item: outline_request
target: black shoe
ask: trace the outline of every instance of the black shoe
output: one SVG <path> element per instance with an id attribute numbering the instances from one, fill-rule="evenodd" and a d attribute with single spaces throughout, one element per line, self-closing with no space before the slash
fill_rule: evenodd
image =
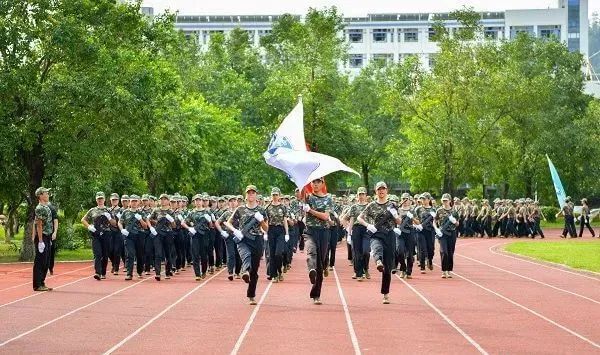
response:
<path id="1" fill-rule="evenodd" d="M 229 274 L 228 279 L 229 281 L 233 281 L 233 277 L 234 278 L 233 274 Z"/>
<path id="2" fill-rule="evenodd" d="M 429 270 L 433 270 L 433 265 L 432 261 L 428 261 L 428 266 Z"/>
<path id="3" fill-rule="evenodd" d="M 99 281 L 101 280 L 101 276 L 99 274 L 96 274 L 92 277 L 95 279 Z"/>
<path id="4" fill-rule="evenodd" d="M 315 285 L 314 284 L 316 283 L 316 279 L 317 273 L 315 269 L 311 269 L 309 272 L 309 277 L 311 284 Z"/>
<path id="5" fill-rule="evenodd" d="M 248 271 L 247 271 L 243 273 L 242 278 L 244 282 L 248 284 L 250 281 L 250 276 Z"/>
<path id="6" fill-rule="evenodd" d="M 126 281 L 132 280 L 132 275 L 127 275 L 125 278 Z"/>

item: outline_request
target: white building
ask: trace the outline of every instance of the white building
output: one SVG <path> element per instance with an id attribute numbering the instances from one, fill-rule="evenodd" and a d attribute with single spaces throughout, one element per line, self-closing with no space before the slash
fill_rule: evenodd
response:
<path id="1" fill-rule="evenodd" d="M 450 30 L 458 27 L 458 22 L 449 18 L 449 13 L 395 13 L 391 14 L 369 14 L 364 17 L 353 17 L 345 18 L 345 31 L 342 35 L 349 44 L 349 59 L 342 65 L 354 75 L 371 60 L 380 60 L 388 62 L 397 62 L 410 55 L 418 55 L 422 64 L 426 67 L 433 65 L 438 47 L 436 42 L 432 40 L 433 31 L 432 26 L 435 20 L 441 19 Z M 481 23 L 484 29 L 484 37 L 493 40 L 514 38 L 519 32 L 526 32 L 538 37 L 557 37 L 572 51 L 580 51 L 584 56 L 588 55 L 588 0 L 558 0 L 557 8 L 521 10 L 507 10 L 503 12 L 481 12 Z M 209 43 L 211 34 L 218 32 L 226 33 L 238 27 L 248 31 L 252 44 L 259 46 L 260 37 L 270 32 L 274 23 L 281 15 L 231 15 L 225 16 L 179 15 L 175 26 L 190 36 L 196 36 L 200 45 L 205 48 Z M 153 14 L 152 8 L 143 8 L 144 13 Z M 302 20 L 301 16 L 297 15 L 298 19 Z"/>

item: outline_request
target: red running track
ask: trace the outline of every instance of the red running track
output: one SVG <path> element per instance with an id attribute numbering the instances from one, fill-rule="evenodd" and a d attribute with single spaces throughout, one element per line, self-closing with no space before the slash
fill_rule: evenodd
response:
<path id="1" fill-rule="evenodd" d="M 537 263 L 503 254 L 498 248 L 512 240 L 498 239 L 460 239 L 457 244 L 454 278 L 445 280 L 440 278 L 439 256 L 434 271 L 421 274 L 415 269 L 412 280 L 392 279 L 391 304 L 383 306 L 379 292 L 381 276 L 372 265 L 372 278 L 361 283 L 351 279 L 353 271 L 346 258 L 345 244 L 339 244 L 336 269 L 324 280 L 321 306 L 314 306 L 308 296 L 310 289 L 303 252 L 295 254 L 293 266 L 281 283 L 271 284 L 266 280 L 264 262 L 261 266 L 257 295 L 258 306 L 247 305 L 245 295 L 246 286 L 241 280 L 227 281 L 225 271 L 197 283 L 190 268 L 171 279 L 157 282 L 151 276 L 142 280 L 124 281 L 122 275 L 98 282 L 91 277 L 91 263 L 61 263 L 56 266 L 55 275 L 46 280 L 55 291 L 37 294 L 31 290 L 31 264 L 0 264 L 0 353 L 9 354 L 42 351 L 49 353 L 117 353 L 128 354 L 148 352 L 231 354 L 279 353 L 316 354 L 376 353 L 381 354 L 416 353 L 571 353 L 600 354 L 600 275 L 580 272 L 551 265 Z M 533 242 L 546 243 L 557 239 L 557 232 L 550 232 L 547 239 Z"/>

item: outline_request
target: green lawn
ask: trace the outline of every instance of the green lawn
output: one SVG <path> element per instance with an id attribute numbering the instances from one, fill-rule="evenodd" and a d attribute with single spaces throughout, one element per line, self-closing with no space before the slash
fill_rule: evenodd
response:
<path id="1" fill-rule="evenodd" d="M 544 221 L 542 220 L 540 224 L 542 228 L 563 228 L 564 226 L 564 220 L 562 219 L 558 219 L 557 221 L 553 222 Z M 596 217 L 596 220 L 592 221 L 592 227 L 595 228 L 600 227 L 600 222 Z M 578 233 L 580 228 L 579 224 L 576 223 L 576 228 Z M 589 231 L 588 232 L 586 227 L 587 234 Z"/>
<path id="2" fill-rule="evenodd" d="M 19 262 L 19 255 L 18 251 L 22 244 L 23 232 L 22 228 L 17 236 L 12 241 L 12 243 L 5 243 L 4 238 L 4 229 L 0 227 L 0 263 L 15 262 Z M 56 255 L 56 261 L 66 261 L 89 260 L 93 259 L 92 249 L 83 248 L 82 249 L 72 250 L 59 250 Z"/>
<path id="3" fill-rule="evenodd" d="M 595 239 L 593 240 L 564 240 L 549 242 L 516 242 L 506 246 L 505 250 L 513 253 L 527 256 L 542 260 L 566 265 L 573 268 L 587 270 L 596 272 L 600 272 L 600 240 Z"/>

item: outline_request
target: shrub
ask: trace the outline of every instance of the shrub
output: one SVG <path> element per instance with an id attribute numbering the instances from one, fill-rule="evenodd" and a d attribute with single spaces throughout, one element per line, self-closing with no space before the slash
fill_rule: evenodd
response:
<path id="1" fill-rule="evenodd" d="M 548 222 L 556 222 L 556 214 L 560 211 L 559 208 L 552 206 L 541 206 L 541 211 L 545 217 Z"/>
<path id="2" fill-rule="evenodd" d="M 75 250 L 80 248 L 89 246 L 89 233 L 87 229 L 81 224 L 74 224 L 70 226 L 65 223 L 63 224 L 59 224 L 59 227 L 57 235 L 57 249 L 60 250 L 60 249 Z"/>

